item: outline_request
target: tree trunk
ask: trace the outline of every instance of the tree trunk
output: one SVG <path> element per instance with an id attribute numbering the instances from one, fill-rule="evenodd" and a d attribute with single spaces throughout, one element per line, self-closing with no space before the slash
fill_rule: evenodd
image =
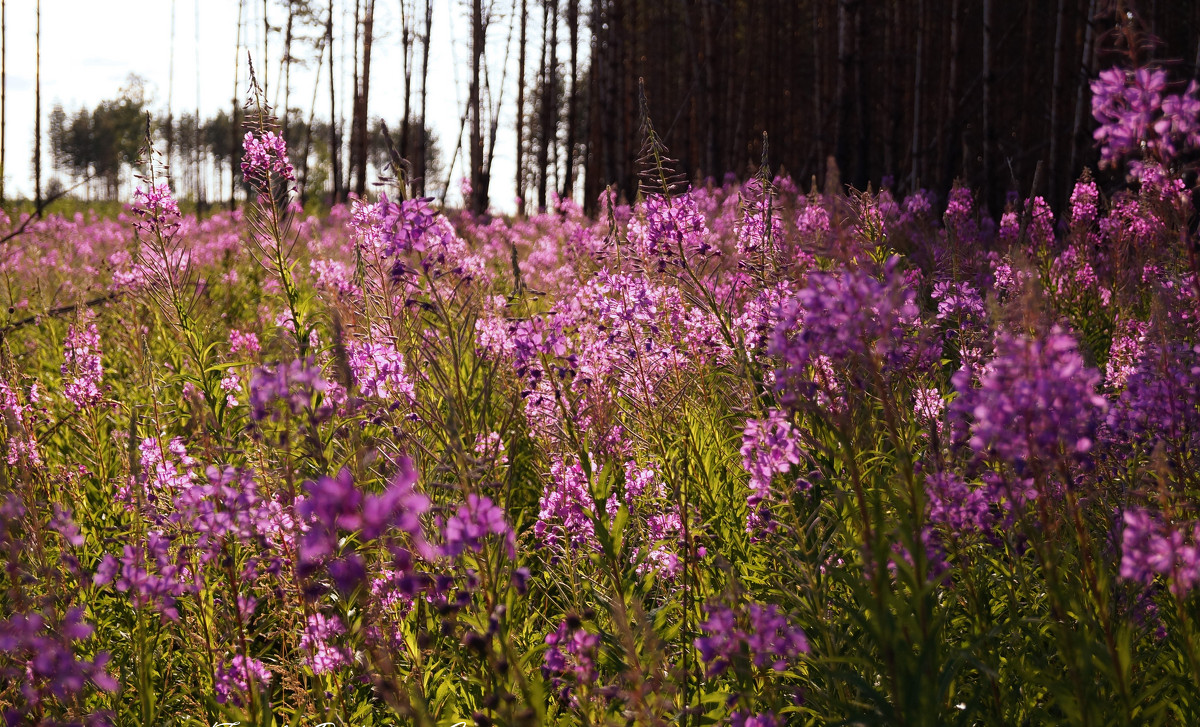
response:
<path id="1" fill-rule="evenodd" d="M 35 82 L 35 151 L 34 155 L 35 177 L 35 207 L 37 216 L 41 219 L 42 213 L 41 160 L 41 109 L 40 76 L 40 0 L 37 0 L 36 9 L 35 41 L 36 57 Z"/>
<path id="2" fill-rule="evenodd" d="M 432 0 L 426 0 L 425 11 L 425 30 L 422 49 L 421 108 L 421 121 L 419 162 L 420 180 L 420 192 L 423 197 L 426 193 L 427 156 L 426 158 L 427 144 L 427 85 L 432 17 Z"/>
<path id="3" fill-rule="evenodd" d="M 524 174 L 525 87 L 525 77 L 527 44 L 527 27 L 528 15 L 527 0 L 521 0 L 521 8 L 517 83 L 518 89 L 516 121 L 516 171 L 515 175 L 517 203 L 517 215 L 523 217 L 525 213 Z"/>
<path id="4" fill-rule="evenodd" d="M 411 40 L 412 36 L 409 16 L 407 10 L 407 0 L 400 0 L 401 30 L 401 45 L 403 84 L 403 115 L 400 133 L 400 152 L 403 157 L 411 161 L 412 152 L 409 148 L 410 138 L 411 111 L 412 47 Z M 397 174 L 401 174 L 401 170 L 396 170 Z"/>
<path id="5" fill-rule="evenodd" d="M 7 46 L 6 23 L 6 0 L 0 0 L 0 203 L 4 202 L 5 198 L 4 185 L 5 170 L 6 126 L 6 66 Z"/>
<path id="6" fill-rule="evenodd" d="M 309 160 L 312 144 L 312 133 L 317 105 L 320 79 L 323 67 L 324 55 L 327 47 L 323 35 L 318 43 L 318 55 L 312 97 L 309 107 L 310 113 L 305 126 L 305 145 L 301 160 L 300 195 L 300 201 L 302 206 L 306 205 L 309 197 L 307 184 L 309 177 Z"/>
<path id="7" fill-rule="evenodd" d="M 358 132 L 357 136 L 358 146 L 356 157 L 358 166 L 355 183 L 355 192 L 361 198 L 365 196 L 367 180 L 368 121 L 370 75 L 372 48 L 374 9 L 375 0 L 367 0 L 363 26 L 363 54 L 361 84 L 361 91 L 359 95 Z"/>
<path id="8" fill-rule="evenodd" d="M 346 180 L 347 193 L 354 183 L 354 176 L 358 167 L 357 155 L 358 151 L 358 141 L 361 86 L 360 57 L 359 50 L 361 41 L 362 13 L 361 0 L 355 0 L 353 45 L 352 52 L 352 91 L 349 146 L 347 151 L 348 155 L 348 164 Z"/>
<path id="9" fill-rule="evenodd" d="M 1094 63 L 1094 39 L 1095 17 L 1097 0 L 1088 0 L 1086 24 L 1079 65 L 1077 70 L 1076 95 L 1072 134 L 1072 142 L 1069 168 L 1074 172 L 1077 167 L 1080 138 L 1083 126 L 1084 112 L 1086 106 L 1085 91 L 1091 76 Z"/>
<path id="10" fill-rule="evenodd" d="M 547 74 L 549 43 L 549 23 L 548 0 L 542 0 L 542 36 L 540 61 L 537 86 L 539 103 L 537 110 L 538 123 L 537 148 L 537 154 L 535 162 L 537 166 L 537 190 L 538 200 L 537 207 L 539 211 L 545 208 L 545 174 L 548 163 L 548 153 L 545 147 L 546 104 Z"/>
<path id="11" fill-rule="evenodd" d="M 884 169 L 901 169 L 901 162 L 897 162 L 899 147 L 899 137 L 903 120 L 902 105 L 900 101 L 900 93 L 902 85 L 897 79 L 904 74 L 900 62 L 902 55 L 899 50 L 909 37 L 902 26 L 903 15 L 902 8 L 906 3 L 901 0 L 889 0 L 886 12 L 890 13 L 888 21 L 885 25 L 882 45 L 884 61 L 880 70 L 884 87 L 886 91 L 883 95 L 884 110 L 883 114 L 887 127 L 887 132 L 881 146 Z"/>
<path id="12" fill-rule="evenodd" d="M 981 111 L 982 115 L 983 198 L 987 207 L 991 208 L 991 123 L 992 71 L 992 0 L 982 0 L 983 19 L 982 26 L 982 80 L 983 94 Z"/>
<path id="13" fill-rule="evenodd" d="M 340 145 L 338 135 L 338 117 L 336 111 L 336 86 L 334 70 L 334 36 L 333 32 L 334 0 L 330 0 L 329 7 L 329 13 L 326 25 L 326 41 L 329 51 L 330 120 L 329 127 L 329 147 L 331 158 L 332 205 L 342 201 L 342 169 L 339 157 Z"/>
<path id="14" fill-rule="evenodd" d="M 557 14 L 558 0 L 551 0 L 543 9 L 543 79 L 541 91 L 541 123 L 538 156 L 539 171 L 538 184 L 538 210 L 545 210 L 547 205 L 547 191 L 550 172 L 550 148 L 554 138 L 557 125 L 555 97 L 556 93 L 555 83 L 557 59 L 557 30 L 558 18 Z M 547 31 L 550 36 L 547 40 Z"/>
<path id="15" fill-rule="evenodd" d="M 195 0 L 194 7 L 194 25 L 195 29 L 194 44 L 196 75 L 196 96 L 194 144 L 196 169 L 196 192 L 195 196 L 197 217 L 201 215 L 206 210 L 204 164 L 204 150 L 201 139 L 202 125 L 200 110 L 200 4 L 199 0 Z"/>
<path id="16" fill-rule="evenodd" d="M 852 99 L 848 88 L 851 59 L 851 52 L 849 34 L 849 0 L 838 0 L 837 9 L 837 57 L 838 65 L 836 79 L 837 119 L 835 129 L 835 150 L 839 168 L 848 168 L 849 147 L 848 130 Z"/>
<path id="17" fill-rule="evenodd" d="M 1058 126 L 1060 99 L 1062 92 L 1062 76 L 1061 61 L 1066 9 L 1064 0 L 1058 0 L 1055 36 L 1052 63 L 1052 79 L 1049 127 L 1050 146 L 1048 167 L 1050 184 L 1051 202 L 1055 202 L 1057 198 L 1056 191 L 1063 186 L 1063 181 L 1058 178 L 1058 153 L 1059 147 Z"/>
<path id="18" fill-rule="evenodd" d="M 921 155 L 920 142 L 921 106 L 922 102 L 922 79 L 925 24 L 925 0 L 917 0 L 916 9 L 916 46 L 914 80 L 914 92 L 912 134 L 911 147 L 911 167 L 909 185 L 909 191 L 915 191 L 918 184 L 920 159 Z"/>
<path id="19" fill-rule="evenodd" d="M 171 48 L 169 58 L 168 85 L 167 113 L 166 126 L 164 133 L 166 145 L 166 165 L 167 183 L 173 189 L 171 173 L 173 158 L 174 135 L 173 120 L 173 91 L 175 75 L 176 18 L 177 0 L 172 0 L 171 7 L 171 24 L 170 37 Z"/>
<path id="20" fill-rule="evenodd" d="M 825 125 L 822 121 L 824 117 L 822 98 L 822 57 L 820 41 L 822 34 L 820 10 L 817 3 L 813 3 L 811 8 L 812 18 L 812 28 L 811 35 L 813 59 L 813 87 L 811 95 L 811 110 L 813 123 L 817 126 L 814 136 L 815 156 L 815 167 L 819 169 L 824 156 Z M 709 102 L 715 106 L 715 98 Z"/>
<path id="21" fill-rule="evenodd" d="M 576 139 L 577 91 L 578 34 L 579 28 L 578 16 L 579 10 L 579 0 L 568 0 L 568 19 L 570 50 L 570 63 L 571 85 L 568 100 L 567 132 L 565 162 L 562 197 L 567 198 L 573 198 L 574 186 L 574 163 Z"/>
<path id="22" fill-rule="evenodd" d="M 470 167 L 469 179 L 471 184 L 471 195 L 468 201 L 469 209 L 477 215 L 486 211 L 487 201 L 484 162 L 484 151 L 482 133 L 481 95 L 482 60 L 485 40 L 482 0 L 472 0 L 472 37 L 471 48 L 472 58 L 469 105 L 470 123 L 470 150 L 468 156 Z"/>
<path id="23" fill-rule="evenodd" d="M 263 35 L 263 57 L 260 63 L 260 67 L 262 70 L 262 90 L 264 99 L 268 98 L 269 66 L 269 52 L 268 41 L 270 29 L 269 20 L 268 0 L 263 0 L 262 7 Z"/>
<path id="24" fill-rule="evenodd" d="M 295 0 L 288 0 L 288 14 L 285 33 L 285 44 L 284 55 L 282 59 L 284 84 L 283 91 L 283 101 L 281 114 L 277 109 L 280 117 L 282 134 L 284 139 L 288 139 L 290 96 L 290 73 L 292 62 L 291 50 L 293 39 L 293 33 L 295 14 Z"/>
<path id="25" fill-rule="evenodd" d="M 863 16 L 867 9 L 864 2 L 856 2 L 854 20 L 855 46 L 853 54 L 854 64 L 854 85 L 856 89 L 855 100 L 858 138 L 857 143 L 858 149 L 855 166 L 854 181 L 859 188 L 865 188 L 868 180 L 870 152 L 869 135 L 871 127 L 871 106 L 869 100 L 864 56 L 867 46 L 866 39 L 867 25 L 864 21 Z"/>
<path id="26" fill-rule="evenodd" d="M 954 175 L 952 168 L 954 154 L 949 150 L 958 137 L 958 69 L 960 0 L 952 0 L 950 18 L 950 34 L 946 92 L 944 99 L 945 117 L 941 128 L 948 128 L 948 137 L 939 145 L 945 157 L 943 169 L 943 184 L 948 186 L 952 183 Z"/>
<path id="27" fill-rule="evenodd" d="M 717 57 L 715 49 L 714 34 L 713 9 L 710 3 L 700 3 L 701 19 L 701 31 L 703 35 L 703 76 L 706 119 L 705 120 L 704 169 L 708 175 L 715 177 L 720 173 L 717 164 L 718 155 L 717 136 L 716 85 L 715 87 Z"/>
<path id="28" fill-rule="evenodd" d="M 228 207 L 231 212 L 236 209 L 236 177 L 238 169 L 237 152 L 239 141 L 239 130 L 237 120 L 239 116 L 240 51 L 243 38 L 245 0 L 239 0 L 238 9 L 237 42 L 235 49 L 235 77 L 231 102 L 231 109 L 230 126 L 231 130 L 230 147 L 230 182 Z"/>

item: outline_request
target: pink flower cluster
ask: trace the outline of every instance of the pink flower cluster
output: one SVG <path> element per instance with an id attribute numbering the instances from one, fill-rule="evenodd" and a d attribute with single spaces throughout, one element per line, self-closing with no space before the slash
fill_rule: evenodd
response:
<path id="1" fill-rule="evenodd" d="M 134 221 L 135 228 L 146 233 L 152 233 L 157 229 L 165 238 L 180 228 L 180 210 L 167 183 L 150 184 L 149 189 L 137 188 L 134 193 L 132 207 L 133 211 L 139 219 Z"/>
<path id="2" fill-rule="evenodd" d="M 268 131 L 263 135 L 257 138 L 253 132 L 247 132 L 243 141 L 244 155 L 241 164 L 241 169 L 245 179 L 259 186 L 268 185 L 272 175 L 276 175 L 291 183 L 295 181 L 294 169 L 288 157 L 286 142 L 283 138 L 272 131 Z"/>
<path id="3" fill-rule="evenodd" d="M 1200 88 L 1193 80 L 1182 94 L 1167 94 L 1168 79 L 1166 71 L 1143 68 L 1133 71 L 1111 68 L 1100 72 L 1099 77 L 1091 83 L 1093 116 L 1099 124 L 1093 136 L 1100 145 L 1103 164 L 1114 165 L 1121 159 L 1149 152 L 1165 164 L 1186 148 L 1200 148 Z"/>
<path id="4" fill-rule="evenodd" d="M 65 359 L 61 369 L 62 375 L 68 378 L 64 388 L 65 397 L 79 409 L 84 409 L 99 403 L 103 395 L 100 386 L 103 370 L 101 362 L 100 340 L 97 327 L 93 322 L 83 326 L 69 326 L 65 342 Z"/>

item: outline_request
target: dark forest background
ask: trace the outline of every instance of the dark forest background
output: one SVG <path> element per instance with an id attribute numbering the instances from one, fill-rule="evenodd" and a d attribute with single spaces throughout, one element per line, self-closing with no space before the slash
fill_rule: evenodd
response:
<path id="1" fill-rule="evenodd" d="M 460 129 L 426 129 L 424 118 L 432 0 L 398 0 L 400 27 L 386 41 L 402 44 L 402 74 L 371 67 L 378 0 L 260 0 L 240 0 L 238 28 L 261 21 L 266 29 L 263 53 L 286 84 L 280 115 L 305 200 L 332 202 L 366 190 L 387 159 L 383 120 L 371 114 L 371 100 L 386 92 L 403 94 L 404 117 L 386 122 L 394 143 L 410 162 L 418 193 L 443 195 L 455 165 L 464 161 L 473 189 L 468 205 L 487 209 L 501 107 L 517 118 L 515 186 L 526 207 L 546 207 L 553 191 L 591 206 L 610 183 L 628 200 L 636 194 L 644 108 L 682 173 L 693 180 L 753 175 L 762 158 L 762 134 L 768 133 L 772 169 L 790 174 L 802 186 L 889 184 L 900 193 L 923 187 L 942 195 L 958 180 L 979 190 L 995 211 L 1014 188 L 1027 192 L 1041 163 L 1040 192 L 1058 205 L 1083 167 L 1097 165 L 1088 81 L 1111 65 L 1164 67 L 1180 85 L 1200 77 L 1200 2 L 1185 0 L 497 0 L 452 0 L 469 19 L 468 95 Z M 114 98 L 90 109 L 52 109 L 44 129 L 49 152 L 43 162 L 40 95 L 36 172 L 38 200 L 74 184 L 89 199 L 115 198 L 135 168 L 148 107 L 136 78 Z M 243 94 L 216 116 L 153 112 L 154 138 L 167 149 L 179 193 L 199 204 L 235 204 L 246 195 L 238 175 Z M 290 71 L 295 63 L 347 75 L 353 98 L 318 97 L 317 88 L 292 88 Z M 515 95 L 491 88 L 487 70 L 500 62 L 517 65 Z M 353 10 L 353 37 L 335 36 L 335 16 Z M 246 86 L 243 61 L 233 72 L 233 87 Z M 43 191 L 43 164 L 53 171 Z"/>
<path id="2" fill-rule="evenodd" d="M 590 199 L 610 180 L 631 191 L 636 181 L 634 163 L 641 141 L 637 134 L 637 76 L 644 76 L 650 114 L 673 155 L 689 175 L 747 174 L 760 159 L 760 132 L 769 132 L 771 164 L 788 172 L 804 187 L 814 175 L 823 187 L 833 158 L 843 182 L 862 188 L 890 176 L 900 191 L 922 186 L 944 194 L 957 179 L 983 192 L 994 208 L 1003 204 L 1008 189 L 1028 190 L 1038 162 L 1044 163 L 1041 191 L 1055 203 L 1065 198 L 1082 167 L 1097 165 L 1088 83 L 1099 70 L 1114 65 L 1150 64 L 1167 68 L 1180 82 L 1200 78 L 1200 2 L 1177 0 L 1138 3 L 1103 0 L 745 0 L 665 2 L 654 0 L 595 0 L 589 25 L 595 37 L 588 92 L 601 100 L 589 105 L 585 196 Z"/>

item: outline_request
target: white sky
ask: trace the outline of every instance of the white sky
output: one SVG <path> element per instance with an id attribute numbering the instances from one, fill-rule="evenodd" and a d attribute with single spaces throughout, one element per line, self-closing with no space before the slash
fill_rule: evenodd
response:
<path id="1" fill-rule="evenodd" d="M 203 118 L 230 107 L 237 31 L 238 0 L 42 0 L 41 55 L 43 134 L 53 105 L 60 102 L 68 113 L 116 97 L 131 72 L 145 78 L 149 103 L 155 110 L 166 110 L 169 89 L 176 116 L 199 106 Z M 7 106 L 6 195 L 32 197 L 35 57 L 35 0 L 7 0 Z M 439 138 L 445 165 L 453 153 L 469 82 L 469 4 L 461 0 L 434 0 L 429 79 L 429 123 Z M 403 114 L 400 0 L 376 0 L 369 116 L 382 117 L 393 125 Z M 514 32 L 490 187 L 493 209 L 514 210 L 516 63 L 516 36 Z M 344 17 L 335 19 L 335 57 L 339 79 L 339 115 L 350 94 L 350 44 L 341 41 L 351 37 L 353 0 L 335 0 Z M 491 69 L 493 94 L 497 93 L 510 26 L 509 1 L 494 0 L 495 16 L 488 32 L 487 56 Z M 261 78 L 262 0 L 247 0 L 240 97 L 245 98 L 245 51 L 249 48 Z M 307 110 L 313 95 L 314 60 L 305 67 L 293 66 L 291 107 Z M 527 84 L 534 83 L 540 51 L 533 47 L 542 19 L 530 2 Z M 269 42 L 271 76 L 268 90 L 273 102 L 280 86 L 278 58 L 283 48 L 283 32 L 272 32 Z M 326 60 L 318 91 L 317 116 L 328 114 L 328 73 Z M 459 183 L 464 166 L 460 152 L 447 204 L 460 204 Z M 278 0 L 271 0 L 270 23 L 282 29 L 287 15 Z M 170 86 L 172 55 L 171 30 L 173 5 L 175 10 L 174 87 Z M 48 143 L 43 135 L 43 185 L 49 177 Z M 419 76 L 413 73 L 413 108 L 419 110 Z M 328 0 L 313 0 L 323 24 Z M 311 43 L 292 54 L 315 59 Z"/>

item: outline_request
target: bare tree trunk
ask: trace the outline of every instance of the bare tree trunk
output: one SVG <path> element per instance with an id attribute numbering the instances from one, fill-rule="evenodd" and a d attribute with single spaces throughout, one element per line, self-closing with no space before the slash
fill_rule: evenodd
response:
<path id="1" fill-rule="evenodd" d="M 706 114 L 705 147 L 704 165 L 706 173 L 715 178 L 720 172 L 717 165 L 718 154 L 717 137 L 716 69 L 717 62 L 714 39 L 713 9 L 710 3 L 700 3 L 704 56 L 704 67 L 703 72 Z"/>
<path id="2" fill-rule="evenodd" d="M 1077 168 L 1078 156 L 1084 116 L 1084 111 L 1086 104 L 1085 93 L 1094 63 L 1094 40 L 1095 16 L 1097 0 L 1088 0 L 1087 13 L 1084 37 L 1077 74 L 1075 107 L 1073 120 L 1071 150 L 1069 168 L 1074 172 Z"/>
<path id="3" fill-rule="evenodd" d="M 262 90 L 264 99 L 268 97 L 269 67 L 269 55 L 268 40 L 270 28 L 269 21 L 268 0 L 263 0 L 262 7 L 263 35 L 263 57 L 260 64 L 262 71 Z"/>
<path id="4" fill-rule="evenodd" d="M 305 126 L 305 145 L 301 160 L 300 201 L 303 207 L 308 201 L 309 160 L 312 144 L 312 133 L 315 117 L 320 80 L 326 48 L 325 38 L 323 36 L 318 43 L 318 55 L 312 97 L 309 107 L 310 113 Z"/>
<path id="5" fill-rule="evenodd" d="M 332 172 L 331 176 L 332 186 L 331 204 L 336 204 L 342 200 L 342 169 L 339 157 L 340 146 L 338 135 L 338 117 L 336 111 L 336 77 L 334 73 L 334 49 L 333 20 L 335 9 L 333 0 L 329 1 L 329 13 L 326 25 L 326 41 L 329 51 L 330 118 L 329 129 L 329 144 Z"/>
<path id="6" fill-rule="evenodd" d="M 1051 203 L 1055 202 L 1057 198 L 1057 190 L 1062 187 L 1062 182 L 1057 175 L 1059 142 L 1058 134 L 1060 98 L 1062 94 L 1062 65 L 1061 61 L 1063 40 L 1065 29 L 1065 0 L 1058 0 L 1055 37 L 1053 49 L 1052 68 L 1052 80 L 1049 127 L 1050 146 L 1049 155 L 1049 174 L 1051 197 Z"/>
<path id="7" fill-rule="evenodd" d="M 283 137 L 287 139 L 289 120 L 290 94 L 290 73 L 292 62 L 291 50 L 293 39 L 293 33 L 295 14 L 295 0 L 288 0 L 288 14 L 285 33 L 285 42 L 284 55 L 281 61 L 283 65 L 283 102 L 280 117 Z"/>
<path id="8" fill-rule="evenodd" d="M 1020 89 L 1020 99 L 1033 99 L 1035 95 L 1035 88 L 1040 89 L 1044 84 L 1039 82 L 1035 87 L 1035 80 L 1041 82 L 1046 66 L 1041 33 L 1037 34 L 1035 46 L 1034 20 L 1037 15 L 1036 6 L 1048 4 L 1047 0 L 1026 0 L 1023 12 L 1023 49 L 1021 54 L 1022 78 Z M 1026 113 L 1020 115 L 1020 122 L 1018 126 L 1018 137 L 1027 140 L 1033 132 L 1035 114 Z M 1002 98 L 1005 89 L 1001 87 L 1000 92 Z M 1036 26 L 1040 32 L 1042 27 L 1040 23 Z M 1004 14 L 1003 8 L 1000 13 L 1002 18 Z M 1009 6 L 1016 5 L 1010 1 Z"/>
<path id="9" fill-rule="evenodd" d="M 900 147 L 899 138 L 903 121 L 902 103 L 900 99 L 902 85 L 897 77 L 902 75 L 898 48 L 907 41 L 910 36 L 902 26 L 903 17 L 902 8 L 906 3 L 901 0 L 889 0 L 887 4 L 888 22 L 884 23 L 883 54 L 884 62 L 881 67 L 883 86 L 886 90 L 883 94 L 883 115 L 887 128 L 886 136 L 881 146 L 883 154 L 883 169 L 899 170 L 903 163 L 898 161 Z"/>
<path id="10" fill-rule="evenodd" d="M 632 144 L 636 99 L 633 89 L 632 50 L 633 38 L 626 35 L 624 29 L 633 23 L 626 20 L 630 15 L 636 17 L 636 0 L 613 0 L 613 27 L 617 30 L 611 36 L 616 49 L 613 67 L 613 106 L 623 111 L 615 122 L 611 122 L 613 127 L 611 151 L 607 156 L 612 162 L 613 173 L 608 178 L 616 181 L 619 190 L 624 191 L 631 200 L 636 193 L 637 186 L 631 168 L 632 157 L 629 152 Z M 633 4 L 632 12 L 625 9 Z"/>
<path id="11" fill-rule="evenodd" d="M 0 203 L 4 202 L 5 197 L 4 193 L 6 130 L 6 66 L 7 46 L 6 23 L 6 0 L 0 0 Z"/>
<path id="12" fill-rule="evenodd" d="M 525 216 L 524 169 L 525 92 L 526 80 L 525 72 L 526 66 L 528 9 L 526 0 L 521 0 L 520 34 L 519 39 L 518 75 L 517 82 L 518 90 L 516 124 L 516 194 L 518 201 L 517 216 Z"/>
<path id="13" fill-rule="evenodd" d="M 358 143 L 361 84 L 359 47 L 361 40 L 362 0 L 355 0 L 353 49 L 352 50 L 352 93 L 349 146 L 347 151 L 348 155 L 348 164 L 346 180 L 347 194 L 354 183 L 354 178 L 358 165 L 357 156 L 359 147 Z"/>
<path id="14" fill-rule="evenodd" d="M 173 188 L 171 177 L 171 172 L 173 157 L 174 136 L 173 115 L 173 96 L 175 61 L 176 31 L 176 20 L 177 0 L 172 0 L 171 7 L 171 29 L 170 33 L 171 47 L 169 58 L 167 116 L 165 133 L 167 178 L 168 185 Z"/>
<path id="15" fill-rule="evenodd" d="M 230 182 L 228 208 L 232 212 L 236 207 L 236 175 L 238 170 L 237 157 L 237 151 L 239 138 L 238 117 L 239 106 L 240 59 L 241 55 L 240 50 L 243 38 L 243 18 L 245 6 L 245 0 L 239 0 L 238 9 L 237 42 L 235 49 L 235 77 L 231 102 L 231 110 L 230 125 L 231 129 L 230 148 Z"/>
<path id="16" fill-rule="evenodd" d="M 958 69 L 960 0 L 952 0 L 950 19 L 950 39 L 948 77 L 946 86 L 945 105 L 945 119 L 942 128 L 949 128 L 950 140 L 939 145 L 946 155 L 945 164 L 943 171 L 945 184 L 949 185 L 954 177 L 951 169 L 953 154 L 949 151 L 952 141 L 956 140 L 958 127 Z"/>
<path id="17" fill-rule="evenodd" d="M 609 97 L 610 77 L 607 59 L 596 57 L 605 54 L 598 51 L 589 54 L 588 86 L 589 102 L 583 109 L 586 126 L 585 141 L 588 149 L 583 167 L 585 211 L 594 216 L 605 206 L 600 200 L 601 186 L 609 181 L 602 158 L 609 153 L 608 146 L 607 124 L 602 124 L 599 109 L 612 109 Z M 591 3 L 589 23 L 593 45 L 596 49 L 607 48 L 611 55 L 611 35 L 605 28 L 610 3 L 605 0 L 595 0 Z"/>
<path id="18" fill-rule="evenodd" d="M 866 39 L 867 26 L 863 17 L 867 9 L 862 1 L 855 4 L 854 23 L 854 50 L 852 54 L 854 65 L 855 109 L 857 120 L 857 150 L 854 178 L 855 185 L 864 189 L 868 181 L 870 148 L 869 135 L 871 124 L 871 105 L 869 101 L 865 67 Z"/>
<path id="19" fill-rule="evenodd" d="M 409 148 L 410 138 L 412 61 L 413 57 L 411 40 L 412 36 L 411 26 L 407 9 L 407 0 L 400 0 L 402 73 L 404 81 L 403 102 L 403 115 L 400 133 L 400 152 L 403 157 L 411 161 L 412 152 Z"/>
<path id="20" fill-rule="evenodd" d="M 817 3 L 812 3 L 812 29 L 811 33 L 813 61 L 812 119 L 817 129 L 815 136 L 816 158 L 816 168 L 819 168 L 824 156 L 825 125 L 822 120 L 824 117 L 822 99 L 822 63 L 823 57 L 821 53 L 820 42 L 822 35 L 820 27 L 820 11 Z M 711 103 L 715 106 L 715 100 Z"/>
<path id="21" fill-rule="evenodd" d="M 849 34 L 849 0 L 838 0 L 837 9 L 837 56 L 838 64 L 835 96 L 838 105 L 835 132 L 836 137 L 835 150 L 839 168 L 848 167 L 849 146 L 847 133 L 851 106 L 851 100 L 848 88 L 849 66 L 851 62 L 851 54 Z"/>
<path id="22" fill-rule="evenodd" d="M 983 92 L 982 115 L 983 197 L 987 206 L 991 206 L 991 123 L 992 69 L 992 0 L 983 0 L 982 47 L 982 78 Z"/>
<path id="23" fill-rule="evenodd" d="M 471 197 L 468 201 L 469 209 L 476 214 L 482 214 L 486 209 L 486 192 L 484 188 L 484 171 L 481 104 L 481 83 L 483 47 L 485 42 L 482 0 L 473 0 L 471 21 L 472 27 L 472 38 L 471 47 L 472 59 L 469 103 L 470 125 L 470 150 L 468 155 L 470 166 Z"/>
<path id="24" fill-rule="evenodd" d="M 910 191 L 915 191 L 919 180 L 920 140 L 921 108 L 922 100 L 922 81 L 925 23 L 925 0 L 917 0 L 916 9 L 917 19 L 915 69 L 914 74 L 913 119 L 911 149 L 911 168 L 909 184 Z"/>
<path id="25" fill-rule="evenodd" d="M 543 80 L 541 92 L 541 136 L 538 152 L 538 162 L 540 169 L 538 181 L 538 206 L 540 210 L 546 209 L 548 180 L 550 173 L 550 149 L 557 128 L 556 107 L 555 101 L 556 93 L 555 83 L 557 59 L 556 51 L 558 18 L 557 14 L 558 0 L 550 0 L 548 12 L 544 5 L 543 24 Z M 547 41 L 547 30 L 551 35 Z"/>
<path id="26" fill-rule="evenodd" d="M 37 0 L 36 9 L 35 41 L 36 55 L 35 84 L 35 152 L 34 156 L 35 176 L 35 207 L 38 218 L 42 216 L 41 158 L 41 111 L 40 66 L 40 0 Z"/>
<path id="27" fill-rule="evenodd" d="M 419 165 L 420 175 L 420 191 L 423 197 L 426 193 L 427 159 L 426 155 L 427 139 L 426 140 L 428 126 L 426 113 L 427 109 L 427 85 L 432 17 L 432 0 L 426 0 L 425 11 L 425 29 L 422 52 L 421 105 L 421 120 Z"/>
<path id="28" fill-rule="evenodd" d="M 551 157 L 549 169 L 553 176 L 553 182 L 547 177 L 548 188 L 550 192 L 556 194 L 559 178 L 560 145 L 557 136 L 560 119 L 559 112 L 558 96 L 561 91 L 558 86 L 557 61 L 559 18 L 557 11 L 559 6 L 558 0 L 554 0 L 554 10 L 551 29 L 550 62 L 549 66 L 550 72 L 549 81 L 552 122 L 547 138 L 549 145 L 549 152 Z"/>
<path id="29" fill-rule="evenodd" d="M 488 97 L 490 118 L 486 141 L 486 152 L 484 156 L 482 180 L 484 189 L 485 211 L 490 200 L 490 176 L 493 165 L 499 125 L 507 76 L 508 63 L 516 19 L 515 13 L 511 18 L 505 45 L 505 55 L 500 66 L 503 70 L 501 74 L 498 92 L 493 102 L 491 88 L 485 68 L 484 80 L 488 91 Z"/>
<path id="30" fill-rule="evenodd" d="M 206 209 L 206 203 L 203 147 L 201 141 L 202 124 L 200 112 L 201 99 L 200 66 L 200 0 L 194 0 L 194 26 L 195 30 L 194 41 L 195 64 L 196 72 L 196 99 L 195 116 L 194 147 L 196 170 L 196 212 L 199 217 Z"/>
<path id="31" fill-rule="evenodd" d="M 576 139 L 577 91 L 578 34 L 579 28 L 578 16 L 579 12 L 579 0 L 568 0 L 567 14 L 569 32 L 571 85 L 568 100 L 567 132 L 564 175 L 562 193 L 563 198 L 573 198 L 574 186 L 574 163 Z"/>
<path id="32" fill-rule="evenodd" d="M 545 185 L 544 178 L 549 161 L 545 143 L 546 109 L 547 70 L 548 64 L 549 38 L 549 0 L 542 0 L 542 36 L 540 62 L 538 76 L 538 92 L 539 106 L 537 110 L 538 123 L 537 148 L 537 154 L 535 162 L 537 166 L 537 188 L 538 200 L 537 207 L 539 211 L 545 208 Z"/>
<path id="33" fill-rule="evenodd" d="M 358 166 L 355 182 L 355 193 L 361 198 L 365 195 L 367 179 L 368 122 L 370 74 L 373 33 L 374 5 L 376 0 L 367 0 L 363 26 L 363 54 L 361 84 L 361 92 L 359 96 L 358 131 L 357 138 L 358 146 L 356 157 Z"/>

